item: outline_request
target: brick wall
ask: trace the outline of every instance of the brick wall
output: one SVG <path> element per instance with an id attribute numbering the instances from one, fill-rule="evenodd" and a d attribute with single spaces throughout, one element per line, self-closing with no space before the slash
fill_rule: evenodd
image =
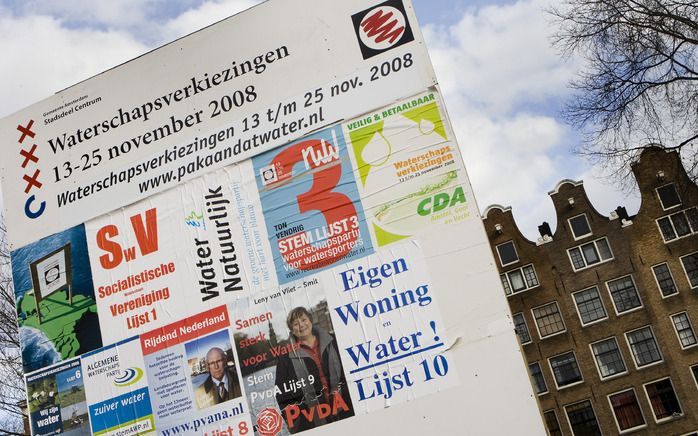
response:
<path id="1" fill-rule="evenodd" d="M 626 220 L 615 214 L 607 216 L 594 209 L 586 194 L 582 182 L 563 180 L 550 194 L 557 214 L 551 237 L 530 242 L 519 232 L 510 208 L 492 206 L 487 209 L 483 220 L 499 268 L 511 292 L 507 298 L 512 314 L 523 314 L 532 340 L 521 346 L 528 364 L 539 362 L 548 392 L 538 396 L 542 411 L 554 411 L 560 426 L 560 434 L 571 435 L 572 430 L 564 407 L 589 400 L 602 434 L 617 434 L 620 430 L 609 400 L 609 395 L 633 389 L 638 406 L 626 406 L 625 413 L 642 413 L 623 424 L 640 423 L 632 433 L 678 435 L 698 431 L 698 386 L 689 367 L 698 364 L 698 345 L 682 347 L 671 319 L 672 315 L 684 313 L 698 329 L 698 285 L 692 289 L 680 258 L 698 251 L 698 223 L 689 222 L 692 208 L 698 206 L 698 188 L 687 176 L 676 153 L 668 153 L 658 148 L 649 148 L 632 168 L 643 198 L 638 214 Z M 682 412 L 657 421 L 643 385 L 669 377 Z M 590 344 L 613 337 L 624 362 L 625 371 L 601 378 Z M 549 359 L 570 352 L 575 356 L 583 381 L 557 387 Z M 647 327 L 651 328 L 632 335 L 636 340 L 642 333 L 652 331 L 662 359 L 656 362 L 651 350 L 643 355 L 639 367 L 626 337 L 626 333 Z M 557 323 L 543 331 L 551 334 L 541 336 L 533 313 L 548 314 L 551 302 L 557 302 L 565 330 L 555 333 Z M 679 292 L 665 298 L 660 291 L 652 266 L 667 264 Z M 503 266 L 498 251 L 511 245 L 515 247 L 518 260 Z M 518 272 L 530 271 L 529 264 L 535 269 L 538 285 L 518 280 Z M 680 203 L 665 210 L 656 188 L 662 188 L 669 205 L 676 203 L 669 184 L 674 185 Z M 665 242 L 657 220 L 663 218 L 662 222 L 677 235 Z M 573 296 L 581 291 L 577 296 L 588 317 L 583 325 Z M 576 238 L 570 222 L 573 217 L 578 225 Z M 556 318 L 546 315 L 540 318 L 541 324 Z M 614 284 L 615 303 L 609 287 L 609 280 Z M 590 232 L 585 232 L 584 215 Z M 628 400 L 632 395 L 614 397 Z M 615 352 L 605 358 L 612 360 Z"/>

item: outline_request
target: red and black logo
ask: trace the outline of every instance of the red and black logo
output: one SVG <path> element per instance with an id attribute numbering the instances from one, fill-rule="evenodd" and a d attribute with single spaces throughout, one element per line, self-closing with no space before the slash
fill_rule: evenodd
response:
<path id="1" fill-rule="evenodd" d="M 407 18 L 402 0 L 389 0 L 353 15 L 352 19 L 363 58 L 366 59 L 414 40 L 413 33 Z"/>

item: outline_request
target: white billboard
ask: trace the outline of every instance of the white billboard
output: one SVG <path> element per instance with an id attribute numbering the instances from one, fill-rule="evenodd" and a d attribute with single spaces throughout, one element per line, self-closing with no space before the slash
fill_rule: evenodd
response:
<path id="1" fill-rule="evenodd" d="M 49 235 L 217 168 L 237 162 L 331 124 L 424 90 L 437 84 L 421 36 L 411 23 L 416 23 L 412 7 L 399 11 L 404 23 L 400 41 L 387 49 L 370 49 L 377 55 L 362 59 L 363 40 L 383 40 L 382 45 L 393 39 L 391 21 L 372 20 L 357 28 L 351 21 L 362 5 L 351 2 L 328 3 L 265 2 L 244 13 L 193 34 L 79 84 L 6 118 L 0 133 L 9 143 L 16 143 L 18 151 L 2 162 L 4 193 L 9 229 L 32 228 L 37 233 L 10 232 L 11 244 L 21 247 L 35 238 Z"/>
<path id="2" fill-rule="evenodd" d="M 0 134 L 16 146 L 1 168 L 26 373 L 33 434 L 139 434 L 276 435 L 315 429 L 336 434 L 374 432 L 482 434 L 540 434 L 544 431 L 477 207 L 410 2 L 401 0 L 293 1 L 272 0 L 87 80 L 1 121 Z M 39 265 L 46 283 L 71 292 L 47 291 L 35 284 Z M 51 267 L 69 245 L 69 260 Z"/>

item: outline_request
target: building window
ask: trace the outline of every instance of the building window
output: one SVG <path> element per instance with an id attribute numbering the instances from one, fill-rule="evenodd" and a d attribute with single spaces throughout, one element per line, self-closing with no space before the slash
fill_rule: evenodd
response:
<path id="1" fill-rule="evenodd" d="M 607 318 L 606 312 L 596 287 L 591 288 L 574 293 L 573 296 L 578 312 L 582 325 L 587 325 Z"/>
<path id="2" fill-rule="evenodd" d="M 568 249 L 568 254 L 574 270 L 579 270 L 593 265 L 611 260 L 613 257 L 610 247 L 606 238 L 602 238 L 592 242 Z"/>
<path id="3" fill-rule="evenodd" d="M 504 290 L 506 295 L 511 295 L 511 288 L 505 274 L 501 274 L 500 277 L 502 284 Z"/>
<path id="4" fill-rule="evenodd" d="M 612 299 L 617 315 L 638 308 L 642 306 L 640 299 L 631 276 L 630 275 L 610 281 L 606 283 Z"/>
<path id="5" fill-rule="evenodd" d="M 518 337 L 520 342 L 522 345 L 530 343 L 531 339 L 528 328 L 526 324 L 525 319 L 522 313 L 513 314 L 513 318 L 515 327 L 515 331 Z"/>
<path id="6" fill-rule="evenodd" d="M 502 244 L 497 245 L 496 247 L 499 257 L 501 266 L 503 267 L 514 263 L 519 261 L 519 258 L 513 242 L 514 241 L 509 241 Z"/>
<path id="7" fill-rule="evenodd" d="M 542 306 L 532 309 L 532 313 L 541 339 L 560 333 L 564 332 L 566 328 L 559 310 L 557 302 L 553 302 Z"/>
<path id="8" fill-rule="evenodd" d="M 608 398 L 612 408 L 619 431 L 622 432 L 638 428 L 646 425 L 641 409 L 633 389 L 630 389 L 625 391 L 609 395 Z"/>
<path id="9" fill-rule="evenodd" d="M 594 357 L 601 379 L 608 378 L 626 372 L 626 367 L 619 348 L 616 339 L 613 337 L 591 344 L 592 353 Z"/>
<path id="10" fill-rule="evenodd" d="M 573 351 L 572 353 L 571 351 L 560 355 L 549 358 L 550 367 L 555 379 L 557 388 L 561 388 L 583 382 L 583 379 Z"/>
<path id="11" fill-rule="evenodd" d="M 538 279 L 533 266 L 531 265 L 527 265 L 522 268 L 525 280 L 528 288 L 534 287 L 539 285 Z"/>
<path id="12" fill-rule="evenodd" d="M 659 288 L 663 297 L 667 297 L 678 293 L 678 290 L 675 284 L 673 277 L 667 263 L 663 263 L 652 267 L 653 272 Z"/>
<path id="13" fill-rule="evenodd" d="M 690 227 L 694 233 L 698 232 L 698 209 L 697 207 L 693 207 L 685 210 L 686 217 Z"/>
<path id="14" fill-rule="evenodd" d="M 505 292 L 506 295 L 510 295 L 514 293 L 522 292 L 538 286 L 539 282 L 534 268 L 532 265 L 528 265 L 521 268 L 510 271 L 500 275 Z"/>
<path id="15" fill-rule="evenodd" d="M 537 394 L 540 395 L 547 393 L 548 389 L 539 363 L 535 362 L 530 364 L 529 365 L 529 370 L 532 381 Z"/>
<path id="16" fill-rule="evenodd" d="M 688 315 L 685 311 L 671 316 L 671 319 L 678 337 L 680 344 L 683 349 L 696 345 L 698 343 Z"/>
<path id="17" fill-rule="evenodd" d="M 586 400 L 581 402 L 565 406 L 565 409 L 569 423 L 573 433 L 576 436 L 601 436 L 602 434 L 600 428 L 590 401 Z"/>
<path id="18" fill-rule="evenodd" d="M 670 379 L 667 378 L 643 385 L 653 411 L 654 417 L 657 422 L 679 416 L 683 413 L 677 397 Z"/>
<path id="19" fill-rule="evenodd" d="M 629 347 L 631 350 L 637 367 L 640 368 L 661 361 L 662 357 L 650 326 L 648 326 L 643 328 L 625 333 Z"/>
<path id="20" fill-rule="evenodd" d="M 698 288 L 698 252 L 682 257 L 681 260 L 682 264 L 691 288 Z"/>
<path id="21" fill-rule="evenodd" d="M 672 183 L 660 187 L 656 189 L 658 195 L 663 209 L 666 210 L 677 206 L 681 204 L 680 198 L 674 184 Z"/>
<path id="22" fill-rule="evenodd" d="M 587 219 L 586 214 L 582 214 L 572 218 L 568 219 L 569 225 L 575 240 L 583 238 L 592 234 L 592 232 Z"/>
<path id="23" fill-rule="evenodd" d="M 694 207 L 689 209 L 683 210 L 668 216 L 657 219 L 657 223 L 663 238 L 664 242 L 669 242 L 698 232 L 698 208 Z"/>
<path id="24" fill-rule="evenodd" d="M 557 418 L 554 410 L 550 410 L 545 412 L 544 413 L 544 417 L 546 426 L 549 436 L 561 436 L 563 435 Z"/>
<path id="25" fill-rule="evenodd" d="M 698 364 L 697 364 L 690 367 L 691 371 L 692 374 L 697 387 L 698 389 Z"/>

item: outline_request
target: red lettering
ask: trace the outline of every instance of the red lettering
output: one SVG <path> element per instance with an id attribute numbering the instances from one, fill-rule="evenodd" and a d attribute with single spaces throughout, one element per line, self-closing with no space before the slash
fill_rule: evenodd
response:
<path id="1" fill-rule="evenodd" d="M 331 407 L 327 404 L 320 404 L 317 406 L 317 410 L 318 418 L 320 419 L 324 419 L 328 417 L 332 412 L 332 411 Z"/>
<path id="2" fill-rule="evenodd" d="M 342 165 L 324 165 L 324 168 L 312 172 L 312 183 L 310 190 L 297 196 L 298 211 L 303 214 L 319 211 L 323 216 L 328 226 L 351 217 L 357 217 L 357 211 L 350 198 L 340 192 L 333 191 L 337 186 L 342 175 Z M 277 168 L 281 168 L 282 180 L 291 176 L 295 165 L 304 160 L 303 151 L 309 147 L 313 147 L 318 153 L 324 156 L 327 152 L 325 141 L 314 139 L 300 142 L 282 151 L 273 159 L 272 164 Z M 330 255 L 322 256 L 322 259 L 316 262 L 302 262 L 296 268 L 304 271 L 316 269 L 321 265 L 327 265 L 335 262 L 346 256 L 355 246 L 359 233 L 355 232 L 348 237 L 344 244 L 337 246 Z M 310 247 L 306 252 L 306 257 L 310 257 L 314 254 L 323 251 L 329 252 L 330 247 L 315 246 L 306 241 Z M 293 263 L 291 251 L 282 251 L 282 256 L 288 265 Z M 330 144 L 329 147 L 338 147 L 338 144 Z M 272 189 L 282 186 L 277 184 Z"/>
<path id="3" fill-rule="evenodd" d="M 140 214 L 132 216 L 130 219 L 142 255 L 146 255 L 158 250 L 157 218 L 156 207 L 145 211 L 145 226 L 142 217 Z"/>
<path id="4" fill-rule="evenodd" d="M 333 402 L 332 411 L 333 415 L 337 414 L 339 409 L 341 409 L 345 412 L 349 412 L 350 409 L 346 402 L 343 400 L 342 396 L 339 392 L 335 392 L 333 396 Z"/>
<path id="5" fill-rule="evenodd" d="M 314 421 L 314 416 L 316 408 L 320 406 L 311 406 L 309 410 L 301 410 L 301 412 L 306 419 L 310 422 Z"/>
<path id="6" fill-rule="evenodd" d="M 116 267 L 121 263 L 123 255 L 120 244 L 108 238 L 116 236 L 119 234 L 118 229 L 115 225 L 110 224 L 101 228 L 97 233 L 96 237 L 97 239 L 97 246 L 108 253 L 99 257 L 100 263 L 104 269 L 112 269 Z"/>
<path id="7" fill-rule="evenodd" d="M 284 409 L 284 414 L 285 412 L 287 424 L 289 428 L 293 428 L 295 425 L 295 421 L 300 415 L 300 408 L 296 405 L 290 405 Z"/>
<path id="8" fill-rule="evenodd" d="M 132 260 L 136 258 L 136 256 L 135 247 L 130 247 L 123 250 L 126 262 L 130 262 Z"/>
<path id="9" fill-rule="evenodd" d="M 302 409 L 296 405 L 290 405 L 283 410 L 286 417 L 286 421 L 289 428 L 294 428 L 296 419 L 303 415 L 308 421 L 312 422 L 317 412 L 317 418 L 324 419 L 331 415 L 336 415 L 341 411 L 349 412 L 350 408 L 339 393 L 335 393 L 333 396 L 333 401 L 331 407 L 330 405 L 321 403 L 316 406 L 310 406 L 308 410 Z"/>

